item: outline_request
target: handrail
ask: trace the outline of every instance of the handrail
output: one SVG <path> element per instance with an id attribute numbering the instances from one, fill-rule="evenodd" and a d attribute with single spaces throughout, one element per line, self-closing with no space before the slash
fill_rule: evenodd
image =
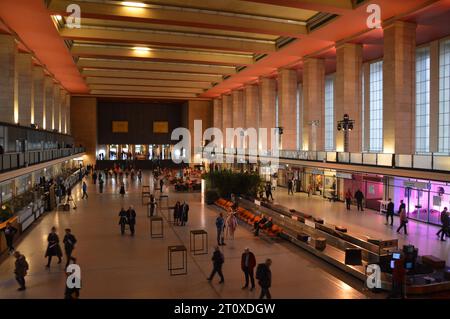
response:
<path id="1" fill-rule="evenodd" d="M 74 148 L 61 148 L 57 149 L 35 150 L 28 151 L 22 152 L 7 153 L 0 155 L 0 173 L 22 168 L 41 163 L 81 153 L 82 153 L 86 150 L 81 147 L 76 147 Z"/>

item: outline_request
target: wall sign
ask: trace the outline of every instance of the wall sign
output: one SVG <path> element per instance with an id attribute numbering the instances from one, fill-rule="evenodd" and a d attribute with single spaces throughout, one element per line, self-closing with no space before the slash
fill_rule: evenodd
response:
<path id="1" fill-rule="evenodd" d="M 115 133 L 128 133 L 128 121 L 112 121 L 112 132 Z"/>
<path id="2" fill-rule="evenodd" d="M 169 129 L 169 126 L 167 121 L 154 121 L 153 124 L 153 133 L 168 133 Z"/>

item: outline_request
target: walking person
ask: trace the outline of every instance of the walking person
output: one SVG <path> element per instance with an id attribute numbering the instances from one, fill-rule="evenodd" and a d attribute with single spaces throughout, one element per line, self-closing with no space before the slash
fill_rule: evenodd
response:
<path id="1" fill-rule="evenodd" d="M 258 282 L 261 288 L 261 293 L 259 299 L 263 299 L 265 296 L 267 299 L 271 299 L 271 295 L 269 289 L 271 286 L 272 276 L 270 266 L 271 268 L 272 260 L 270 259 L 266 259 L 265 263 L 262 263 L 258 265 L 256 273 L 256 279 L 258 279 Z"/>
<path id="2" fill-rule="evenodd" d="M 293 181 L 294 180 L 290 179 L 288 181 L 288 195 L 292 194 L 293 195 L 294 195 L 293 190 Z"/>
<path id="3" fill-rule="evenodd" d="M 19 283 L 19 288 L 16 290 L 21 291 L 27 290 L 26 289 L 26 285 L 25 278 L 29 269 L 29 265 L 28 264 L 25 256 L 23 255 L 18 251 L 17 250 L 14 254 L 15 259 L 16 257 L 15 263 L 15 267 L 14 272 L 16 281 Z"/>
<path id="4" fill-rule="evenodd" d="M 137 175 L 139 183 L 141 183 L 142 179 L 142 173 L 141 169 L 139 169 Z"/>
<path id="5" fill-rule="evenodd" d="M 213 269 L 210 276 L 207 278 L 208 282 L 212 280 L 216 273 L 219 275 L 220 279 L 219 283 L 224 283 L 224 277 L 222 271 L 222 266 L 224 262 L 224 256 L 220 250 L 218 246 L 216 246 L 212 258 L 213 265 Z"/>
<path id="6" fill-rule="evenodd" d="M 157 205 L 156 200 L 153 194 L 151 194 L 150 197 L 149 210 L 150 208 L 150 217 L 154 216 L 155 210 Z"/>
<path id="7" fill-rule="evenodd" d="M 403 227 L 404 231 L 404 234 L 407 235 L 407 226 L 408 220 L 405 209 L 403 207 L 400 211 L 399 218 L 400 216 L 400 225 L 397 230 L 397 233 L 400 233 L 400 231 Z"/>
<path id="8" fill-rule="evenodd" d="M 245 248 L 245 249 L 241 257 L 241 268 L 244 273 L 245 277 L 245 285 L 241 288 L 244 289 L 248 288 L 249 284 L 249 278 L 251 282 L 251 286 L 250 291 L 252 291 L 255 287 L 254 273 L 254 269 L 256 265 L 256 260 L 254 254 L 251 252 L 249 248 Z"/>
<path id="9" fill-rule="evenodd" d="M 400 203 L 398 211 L 399 215 L 400 213 L 400 212 L 403 208 L 406 212 L 406 206 L 403 200 L 400 200 Z"/>
<path id="10" fill-rule="evenodd" d="M 66 269 L 69 265 L 71 261 L 76 262 L 76 258 L 72 256 L 73 251 L 75 247 L 77 240 L 73 234 L 72 235 L 71 230 L 72 229 L 69 228 L 65 229 L 65 233 L 66 233 L 63 240 L 64 246 L 65 251 L 67 260 L 66 265 Z"/>
<path id="11" fill-rule="evenodd" d="M 351 193 L 350 189 L 348 189 L 345 195 L 345 199 L 346 207 L 347 210 L 351 210 L 352 193 Z"/>
<path id="12" fill-rule="evenodd" d="M 389 219 L 390 217 L 390 226 L 393 226 L 394 208 L 394 203 L 393 203 L 391 198 L 389 198 L 387 207 L 386 212 L 386 225 L 388 225 Z"/>
<path id="13" fill-rule="evenodd" d="M 104 181 L 102 177 L 102 175 L 100 175 L 99 182 L 99 192 L 102 193 L 103 193 Z"/>
<path id="14" fill-rule="evenodd" d="M 236 230 L 237 226 L 237 219 L 235 215 L 235 211 L 233 211 L 229 213 L 226 220 L 227 238 L 234 239 L 234 234 Z"/>
<path id="15" fill-rule="evenodd" d="M 223 214 L 222 211 L 216 219 L 216 223 L 215 221 L 217 232 L 217 241 L 219 246 L 224 245 L 225 245 L 224 240 L 224 234 L 225 222 L 223 216 Z"/>
<path id="16" fill-rule="evenodd" d="M 132 237 L 135 233 L 136 217 L 136 213 L 133 206 L 131 205 L 128 210 L 127 213 L 127 221 L 129 225 Z"/>
<path id="17" fill-rule="evenodd" d="M 444 209 L 441 213 L 440 217 L 441 223 L 442 224 L 441 228 L 436 234 L 437 236 L 441 236 L 441 241 L 446 241 L 444 238 L 448 233 L 450 222 L 450 218 L 448 215 L 447 207 L 444 207 Z"/>
<path id="18" fill-rule="evenodd" d="M 125 227 L 127 223 L 127 213 L 123 207 L 122 207 L 120 212 L 119 213 L 119 222 L 121 233 L 121 235 L 124 235 L 125 231 Z"/>
<path id="19" fill-rule="evenodd" d="M 96 184 L 97 178 L 98 176 L 96 171 L 95 170 L 92 176 L 93 180 L 93 184 Z"/>
<path id="20" fill-rule="evenodd" d="M 51 264 L 52 257 L 54 256 L 58 257 L 58 264 L 60 264 L 62 260 L 62 251 L 60 246 L 59 243 L 60 242 L 59 237 L 56 232 L 56 227 L 52 227 L 47 239 L 48 243 L 48 245 L 45 256 L 46 257 L 48 258 L 48 262 L 45 268 L 49 268 Z"/>
<path id="21" fill-rule="evenodd" d="M 82 199 L 87 198 L 88 198 L 87 189 L 87 183 L 84 181 L 83 180 L 82 187 L 82 193 L 83 191 Z"/>
<path id="22" fill-rule="evenodd" d="M 181 203 L 178 201 L 177 201 L 174 207 L 174 214 L 173 212 L 174 224 L 177 225 L 178 225 L 180 216 L 181 214 Z"/>
<path id="23" fill-rule="evenodd" d="M 124 197 L 125 193 L 125 186 L 123 182 L 121 182 L 120 189 L 120 191 L 119 192 L 122 197 Z"/>
<path id="24" fill-rule="evenodd" d="M 363 206 L 364 195 L 360 189 L 358 189 L 355 193 L 354 198 L 356 199 L 357 203 L 357 210 L 360 211 L 364 211 Z"/>
<path id="25" fill-rule="evenodd" d="M 7 222 L 6 226 L 3 231 L 4 231 L 4 233 L 8 250 L 9 254 L 12 254 L 14 251 L 15 250 L 13 246 L 14 237 L 15 235 L 18 231 L 15 227 L 12 226 L 10 222 Z"/>
<path id="26" fill-rule="evenodd" d="M 163 177 L 161 177 L 160 181 L 159 179 L 160 188 L 160 192 L 163 193 L 163 189 L 164 183 Z"/>
<path id="27" fill-rule="evenodd" d="M 272 188 L 270 183 L 268 182 L 266 185 L 266 194 L 267 200 L 269 200 L 269 196 L 273 202 Z"/>
<path id="28" fill-rule="evenodd" d="M 181 223 L 181 226 L 185 226 L 186 223 L 188 219 L 189 207 L 189 205 L 184 201 L 181 207 L 181 215 L 180 219 Z"/>

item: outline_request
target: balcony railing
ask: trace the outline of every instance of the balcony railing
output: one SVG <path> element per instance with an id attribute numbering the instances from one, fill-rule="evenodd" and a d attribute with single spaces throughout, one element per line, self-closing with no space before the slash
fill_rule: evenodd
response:
<path id="1" fill-rule="evenodd" d="M 84 148 L 64 148 L 60 149 L 40 150 L 23 152 L 7 153 L 0 156 L 0 173 L 25 167 L 65 157 L 70 156 L 84 152 Z"/>
<path id="2" fill-rule="evenodd" d="M 412 169 L 430 170 L 439 171 L 450 172 L 450 156 L 446 155 L 432 153 L 428 154 L 411 154 L 413 155 L 401 154 L 371 153 L 330 152 L 322 151 L 308 151 L 286 150 L 279 150 L 279 158 L 299 160 L 312 161 L 358 165 L 366 165 L 384 167 Z M 232 148 L 224 148 L 224 154 L 237 154 L 237 150 Z M 263 157 L 270 157 L 272 152 L 268 151 L 258 152 L 258 156 Z M 202 148 L 196 148 L 195 152 L 202 152 Z M 219 154 L 222 150 L 216 148 L 215 152 Z"/>

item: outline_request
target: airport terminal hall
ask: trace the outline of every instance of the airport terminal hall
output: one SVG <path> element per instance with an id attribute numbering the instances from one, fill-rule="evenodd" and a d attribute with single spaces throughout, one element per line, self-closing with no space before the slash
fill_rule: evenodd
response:
<path id="1" fill-rule="evenodd" d="M 100 300 L 114 300 L 109 309 L 128 303 L 166 312 L 162 318 L 211 318 L 217 315 L 268 315 L 278 319 L 307 300 L 342 305 L 349 302 L 386 304 L 407 299 L 436 301 L 450 297 L 450 0 L 0 0 L 0 297 L 2 308 L 39 299 L 37 304 L 75 301 L 80 305 Z"/>

